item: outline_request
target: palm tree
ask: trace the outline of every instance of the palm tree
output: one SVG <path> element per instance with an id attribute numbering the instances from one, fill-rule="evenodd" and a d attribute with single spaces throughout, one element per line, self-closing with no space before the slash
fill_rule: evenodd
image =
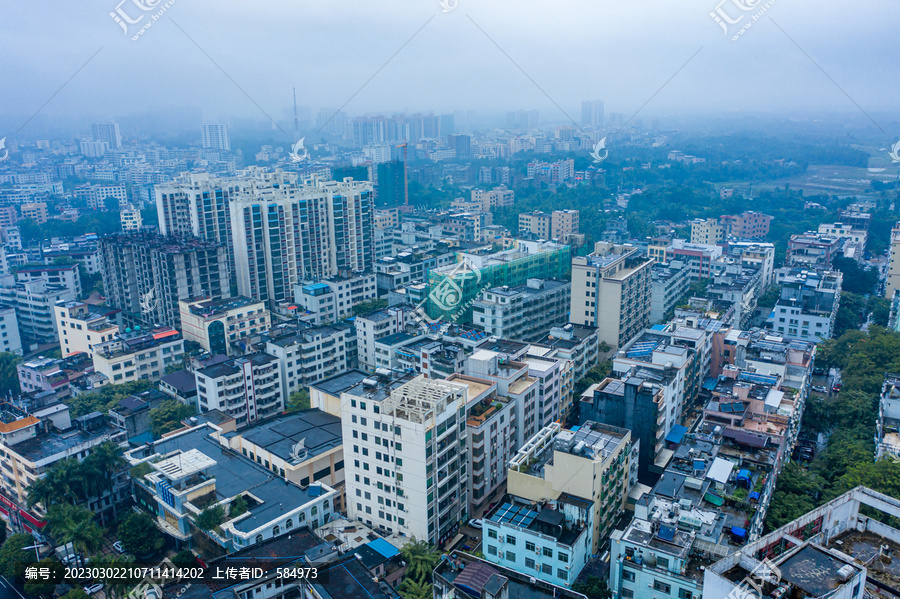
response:
<path id="1" fill-rule="evenodd" d="M 52 484 L 59 486 L 59 492 L 61 496 L 71 503 L 75 504 L 85 500 L 89 494 L 87 490 L 88 485 L 88 481 L 85 477 L 85 473 L 79 461 L 74 458 L 69 458 L 54 465 L 47 473 L 51 480 Z"/>
<path id="2" fill-rule="evenodd" d="M 59 489 L 47 475 L 36 480 L 29 486 L 27 500 L 27 508 L 33 508 L 36 504 L 40 503 L 45 511 L 52 505 L 61 500 Z"/>
<path id="3" fill-rule="evenodd" d="M 432 599 L 433 595 L 432 585 L 427 582 L 421 582 L 408 578 L 400 585 L 401 596 L 405 599 Z"/>
<path id="4" fill-rule="evenodd" d="M 413 538 L 411 542 L 405 545 L 401 550 L 401 554 L 403 558 L 407 563 L 407 577 L 413 579 L 418 582 L 423 583 L 430 581 L 432 573 L 440 557 L 439 553 L 431 545 L 424 541 L 418 541 Z"/>
<path id="5" fill-rule="evenodd" d="M 123 456 L 121 447 L 109 440 L 95 447 L 83 464 L 86 470 L 98 473 L 96 479 L 99 483 L 94 490 L 95 496 L 100 497 L 104 491 L 115 491 L 114 484 L 115 477 L 126 467 L 127 463 Z M 113 520 L 117 519 L 117 511 L 115 497 L 111 497 L 111 502 L 113 513 Z"/>
<path id="6" fill-rule="evenodd" d="M 48 532 L 58 544 L 64 545 L 71 542 L 76 552 L 86 554 L 93 552 L 100 548 L 103 531 L 93 520 L 93 514 L 90 510 L 70 504 L 61 503 L 54 505 L 48 510 L 46 518 Z"/>

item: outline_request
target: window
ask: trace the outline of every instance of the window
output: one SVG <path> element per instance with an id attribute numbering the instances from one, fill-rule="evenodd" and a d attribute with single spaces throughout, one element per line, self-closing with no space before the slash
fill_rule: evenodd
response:
<path id="1" fill-rule="evenodd" d="M 542 551 L 543 556 L 552 558 L 553 556 L 553 552 L 552 548 L 544 547 L 543 546 Z"/>
<path id="2" fill-rule="evenodd" d="M 656 580 L 654 580 L 653 589 L 667 594 L 670 592 L 671 588 L 669 584 Z"/>
<path id="3" fill-rule="evenodd" d="M 545 574 L 552 575 L 553 571 L 553 569 L 551 565 L 547 564 L 542 564 L 541 567 L 541 572 Z"/>
<path id="4" fill-rule="evenodd" d="M 497 531 L 493 529 L 488 529 L 488 537 L 492 539 L 497 539 L 498 537 Z"/>
<path id="5" fill-rule="evenodd" d="M 497 555 L 497 547 L 492 545 L 488 545 L 487 548 L 487 553 L 490 555 Z"/>
<path id="6" fill-rule="evenodd" d="M 622 576 L 624 581 L 633 582 L 635 581 L 635 572 L 630 570 L 626 569 L 623 568 Z"/>
<path id="7" fill-rule="evenodd" d="M 530 541 L 526 541 L 526 542 L 525 546 L 526 550 L 531 552 L 535 551 L 536 547 L 534 543 Z"/>
<path id="8" fill-rule="evenodd" d="M 558 553 L 558 558 L 560 562 L 564 563 L 568 563 L 568 558 L 569 558 L 568 554 L 561 552 Z"/>
<path id="9" fill-rule="evenodd" d="M 631 599 L 635 596 L 633 590 L 625 588 L 620 589 L 620 596 L 624 599 Z"/>
<path id="10" fill-rule="evenodd" d="M 667 570 L 669 569 L 669 562 L 668 558 L 658 557 L 657 558 L 657 567 Z"/>
<path id="11" fill-rule="evenodd" d="M 514 552 L 508 551 L 506 553 L 506 560 L 511 562 L 515 562 L 516 560 L 516 556 Z"/>
<path id="12" fill-rule="evenodd" d="M 564 569 L 560 568 L 558 569 L 557 570 L 557 576 L 560 580 L 565 581 L 567 581 L 568 577 L 568 572 Z"/>
<path id="13" fill-rule="evenodd" d="M 526 568 L 533 569 L 535 569 L 535 562 L 534 560 L 530 558 L 526 558 L 525 560 L 525 564 Z"/>
<path id="14" fill-rule="evenodd" d="M 683 589 L 679 589 L 679 596 L 678 594 L 679 599 L 693 599 L 693 594 L 690 590 L 681 588 Z"/>
<path id="15" fill-rule="evenodd" d="M 510 544 L 515 545 L 516 543 L 516 537 L 511 535 L 507 535 L 506 538 L 506 542 Z"/>

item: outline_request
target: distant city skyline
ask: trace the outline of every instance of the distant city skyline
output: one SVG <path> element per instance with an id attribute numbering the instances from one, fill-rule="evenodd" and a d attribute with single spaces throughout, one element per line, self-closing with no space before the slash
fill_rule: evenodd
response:
<path id="1" fill-rule="evenodd" d="M 397 0 L 361 5 L 264 5 L 247 14 L 242 5 L 227 0 L 211 6 L 173 4 L 139 36 L 109 17 L 116 7 L 103 4 L 44 12 L 22 5 L 6 6 L 0 23 L 9 59 L 0 68 L 6 99 L 0 114 L 0 127 L 6 135 L 25 135 L 56 119 L 120 120 L 125 115 L 152 111 L 162 120 L 180 120 L 178 106 L 196 106 L 203 121 L 224 122 L 234 119 L 290 121 L 294 86 L 298 105 L 312 109 L 344 107 L 348 114 L 474 110 L 484 114 L 537 109 L 543 122 L 580 121 L 582 100 L 603 99 L 606 111 L 632 114 L 641 109 L 642 118 L 681 114 L 760 112 L 770 114 L 849 112 L 870 116 L 885 130 L 892 126 L 881 113 L 895 108 L 897 70 L 891 23 L 900 15 L 900 6 L 869 1 L 856 4 L 850 14 L 837 2 L 818 3 L 814 9 L 777 3 L 735 42 L 710 16 L 715 3 L 697 2 L 687 6 L 651 1 L 643 10 L 571 0 L 547 8 L 532 0 L 517 3 L 515 11 L 500 2 L 459 3 L 457 9 L 443 14 L 438 2 L 406 6 Z M 129 15 L 149 22 L 150 15 Z"/>

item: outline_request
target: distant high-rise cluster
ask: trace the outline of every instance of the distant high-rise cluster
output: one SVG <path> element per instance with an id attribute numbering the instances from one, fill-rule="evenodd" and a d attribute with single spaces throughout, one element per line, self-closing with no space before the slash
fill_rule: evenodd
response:
<path id="1" fill-rule="evenodd" d="M 581 122 L 583 126 L 597 128 L 604 125 L 604 102 L 601 100 L 586 100 L 582 102 L 582 117 Z"/>

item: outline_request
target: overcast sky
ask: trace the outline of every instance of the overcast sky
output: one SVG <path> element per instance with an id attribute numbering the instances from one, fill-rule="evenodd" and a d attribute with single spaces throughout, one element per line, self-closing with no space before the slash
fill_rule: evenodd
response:
<path id="1" fill-rule="evenodd" d="M 613 2 L 608 0 L 443 0 L 454 9 L 444 13 L 438 0 L 303 0 L 259 2 L 177 0 L 134 42 L 132 38 L 165 4 L 165 0 L 124 0 L 119 13 L 141 21 L 124 32 L 111 16 L 119 0 L 86 0 L 64 3 L 30 0 L 0 0 L 0 81 L 4 82 L 0 118 L 24 121 L 73 77 L 41 111 L 41 115 L 110 118 L 167 106 L 198 106 L 206 119 L 283 117 L 296 85 L 299 103 L 314 110 L 344 105 L 351 115 L 375 112 L 476 110 L 497 113 L 515 109 L 540 109 L 542 121 L 580 119 L 581 99 L 605 99 L 607 110 L 631 115 L 649 100 L 641 116 L 710 112 L 860 112 L 853 101 L 878 120 L 897 108 L 900 91 L 897 26 L 900 21 L 900 2 L 886 0 L 838 1 L 768 0 L 725 0 L 720 13 L 742 21 L 725 33 L 710 16 L 719 0 Z M 765 13 L 734 42 L 740 26 L 764 9 Z M 755 5 L 746 12 L 734 2 Z M 145 12 L 136 2 L 153 6 Z"/>

